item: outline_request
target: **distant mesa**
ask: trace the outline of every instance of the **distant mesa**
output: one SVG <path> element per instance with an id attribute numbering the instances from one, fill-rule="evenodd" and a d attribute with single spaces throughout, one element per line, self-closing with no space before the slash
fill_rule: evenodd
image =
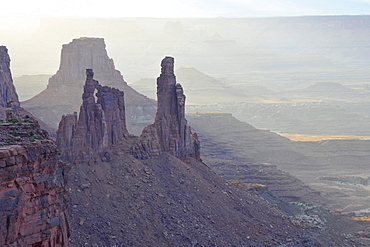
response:
<path id="1" fill-rule="evenodd" d="M 323 82 L 319 83 L 315 83 L 314 85 L 308 87 L 303 91 L 320 92 L 348 92 L 352 91 L 351 89 L 346 87 L 339 83 L 331 82 Z"/>
<path id="2" fill-rule="evenodd" d="M 182 66 L 176 70 L 176 77 L 178 82 L 187 89 L 187 103 L 194 105 L 222 103 L 237 102 L 242 102 L 254 100 L 260 101 L 259 97 L 254 96 L 252 93 L 257 90 L 252 89 L 250 95 L 247 95 L 239 90 L 236 89 L 224 82 L 215 78 L 209 76 L 193 67 L 187 66 Z M 130 85 L 135 89 L 151 98 L 155 98 L 155 90 L 148 85 L 152 79 L 142 79 L 131 84 Z M 258 90 L 263 91 L 259 87 Z M 265 92 L 269 90 L 266 88 Z"/>
<path id="3" fill-rule="evenodd" d="M 126 127 L 124 93 L 117 89 L 106 86 L 101 86 L 98 81 L 93 79 L 94 74 L 91 68 L 86 70 L 87 77 L 82 97 L 83 101 L 78 118 L 76 113 L 62 117 L 57 133 L 57 143 L 63 159 L 71 163 L 84 162 L 98 158 L 109 160 L 110 152 L 124 152 L 130 154 L 139 159 L 157 158 L 161 153 L 169 153 L 181 159 L 192 157 L 200 159 L 200 145 L 196 134 L 192 132 L 185 118 L 185 97 L 181 85 L 176 83 L 176 78 L 173 71 L 174 61 L 173 57 L 167 57 L 162 60 L 161 67 L 161 74 L 157 81 L 158 107 L 154 123 L 144 128 L 142 134 L 138 137 L 130 135 Z M 96 91 L 97 101 L 94 96 Z"/>

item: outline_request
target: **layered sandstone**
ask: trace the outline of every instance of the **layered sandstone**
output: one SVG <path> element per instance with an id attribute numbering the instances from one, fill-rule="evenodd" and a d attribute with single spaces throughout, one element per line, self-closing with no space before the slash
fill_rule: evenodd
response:
<path id="1" fill-rule="evenodd" d="M 158 108 L 154 123 L 144 128 L 142 134 L 138 137 L 130 135 L 126 127 L 124 93 L 117 89 L 101 85 L 93 78 L 94 72 L 90 69 L 86 70 L 87 79 L 84 87 L 83 102 L 77 119 L 77 113 L 63 116 L 57 132 L 57 143 L 63 159 L 72 163 L 85 162 L 98 158 L 109 160 L 110 154 L 114 152 L 122 152 L 130 154 L 139 159 L 157 158 L 161 153 L 169 153 L 181 159 L 192 157 L 200 159 L 200 146 L 196 133 L 193 133 L 185 118 L 185 97 L 181 85 L 176 83 L 176 78 L 173 72 L 174 58 L 166 57 L 162 62 L 162 72 L 157 81 Z"/>
<path id="2" fill-rule="evenodd" d="M 19 106 L 18 98 L 11 78 L 9 58 L 5 47 L 0 47 L 0 84 L 1 92 L 0 101 L 4 114 L 0 118 L 0 246 L 12 246 L 16 247 L 33 246 L 53 246 L 63 247 L 68 246 L 69 228 L 65 213 L 68 203 L 65 190 L 67 165 L 61 161 L 54 141 L 48 138 L 48 133 L 40 127 L 39 123 L 31 117 L 29 113 Z"/>
<path id="3" fill-rule="evenodd" d="M 104 39 L 100 38 L 80 38 L 74 40 L 68 44 L 63 45 L 61 55 L 60 66 L 56 74 L 50 78 L 47 88 L 43 91 L 29 100 L 21 103 L 23 107 L 45 122 L 56 128 L 62 116 L 78 110 L 82 102 L 81 99 L 82 88 L 85 82 L 85 69 L 89 68 L 93 69 L 96 78 L 101 84 L 117 88 L 124 91 L 125 95 L 127 118 L 127 126 L 133 134 L 140 134 L 143 128 L 154 120 L 155 112 L 155 101 L 148 98 L 137 92 L 127 85 L 120 72 L 115 68 L 113 60 L 108 56 Z"/>
<path id="4" fill-rule="evenodd" d="M 66 216 L 66 209 L 68 205 L 67 194 L 65 189 L 66 183 L 66 166 L 59 158 L 58 152 L 54 141 L 46 138 L 25 144 L 18 145 L 4 146 L 0 147 L 0 246 L 15 246 L 19 247 L 30 246 L 68 246 L 69 228 Z"/>

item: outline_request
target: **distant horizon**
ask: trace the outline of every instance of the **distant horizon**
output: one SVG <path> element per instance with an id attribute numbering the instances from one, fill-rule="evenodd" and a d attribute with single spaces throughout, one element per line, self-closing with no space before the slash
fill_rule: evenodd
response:
<path id="1" fill-rule="evenodd" d="M 90 0 L 55 0 L 51 1 L 45 0 L 36 0 L 32 1 L 18 0 L 13 1 L 8 1 L 2 4 L 2 13 L 0 19 L 4 20 L 9 19 L 46 18 L 55 17 L 59 18 L 82 17 L 113 18 L 139 17 L 158 18 L 215 18 L 219 17 L 230 18 L 257 18 L 272 17 L 309 16 L 370 15 L 370 0 L 339 0 L 335 1 L 331 0 L 326 1 L 314 0 L 307 2 L 303 2 L 296 0 L 262 0 L 258 1 L 248 0 L 189 0 L 185 1 L 177 0 L 162 0 L 152 1 L 146 0 L 126 1 L 104 0 L 106 1 Z"/>

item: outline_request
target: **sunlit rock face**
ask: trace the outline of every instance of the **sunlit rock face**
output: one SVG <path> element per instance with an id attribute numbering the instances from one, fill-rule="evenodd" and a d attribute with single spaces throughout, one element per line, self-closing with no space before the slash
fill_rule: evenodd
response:
<path id="1" fill-rule="evenodd" d="M 126 125 L 124 93 L 117 89 L 101 85 L 93 78 L 94 72 L 90 69 L 85 70 L 87 77 L 82 97 L 83 101 L 78 118 L 76 113 L 62 117 L 57 134 L 57 145 L 61 151 L 61 155 L 64 160 L 74 163 L 79 162 L 88 162 L 97 158 L 108 161 L 111 153 L 122 152 L 130 154 L 139 159 L 144 159 L 157 157 L 163 153 L 169 153 L 181 159 L 192 157 L 200 159 L 200 145 L 196 134 L 192 132 L 185 118 L 185 97 L 181 85 L 176 83 L 176 79 L 173 70 L 174 58 L 166 57 L 162 62 L 162 72 L 157 81 L 158 108 L 154 123 L 144 128 L 142 134 L 138 137 L 129 135 Z"/>

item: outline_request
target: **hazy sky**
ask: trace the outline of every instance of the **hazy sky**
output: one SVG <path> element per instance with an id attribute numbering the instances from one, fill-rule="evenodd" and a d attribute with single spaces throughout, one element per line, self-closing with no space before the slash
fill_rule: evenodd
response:
<path id="1" fill-rule="evenodd" d="M 122 1 L 112 0 L 10 0 L 1 3 L 1 8 L 0 19 L 29 18 L 52 17 L 72 17 L 76 16 L 89 17 L 245 17 L 268 16 L 289 16 L 312 15 L 362 15 L 370 14 L 370 0 L 311 0 L 307 1 L 297 0 L 153 0 L 124 0 Z"/>

